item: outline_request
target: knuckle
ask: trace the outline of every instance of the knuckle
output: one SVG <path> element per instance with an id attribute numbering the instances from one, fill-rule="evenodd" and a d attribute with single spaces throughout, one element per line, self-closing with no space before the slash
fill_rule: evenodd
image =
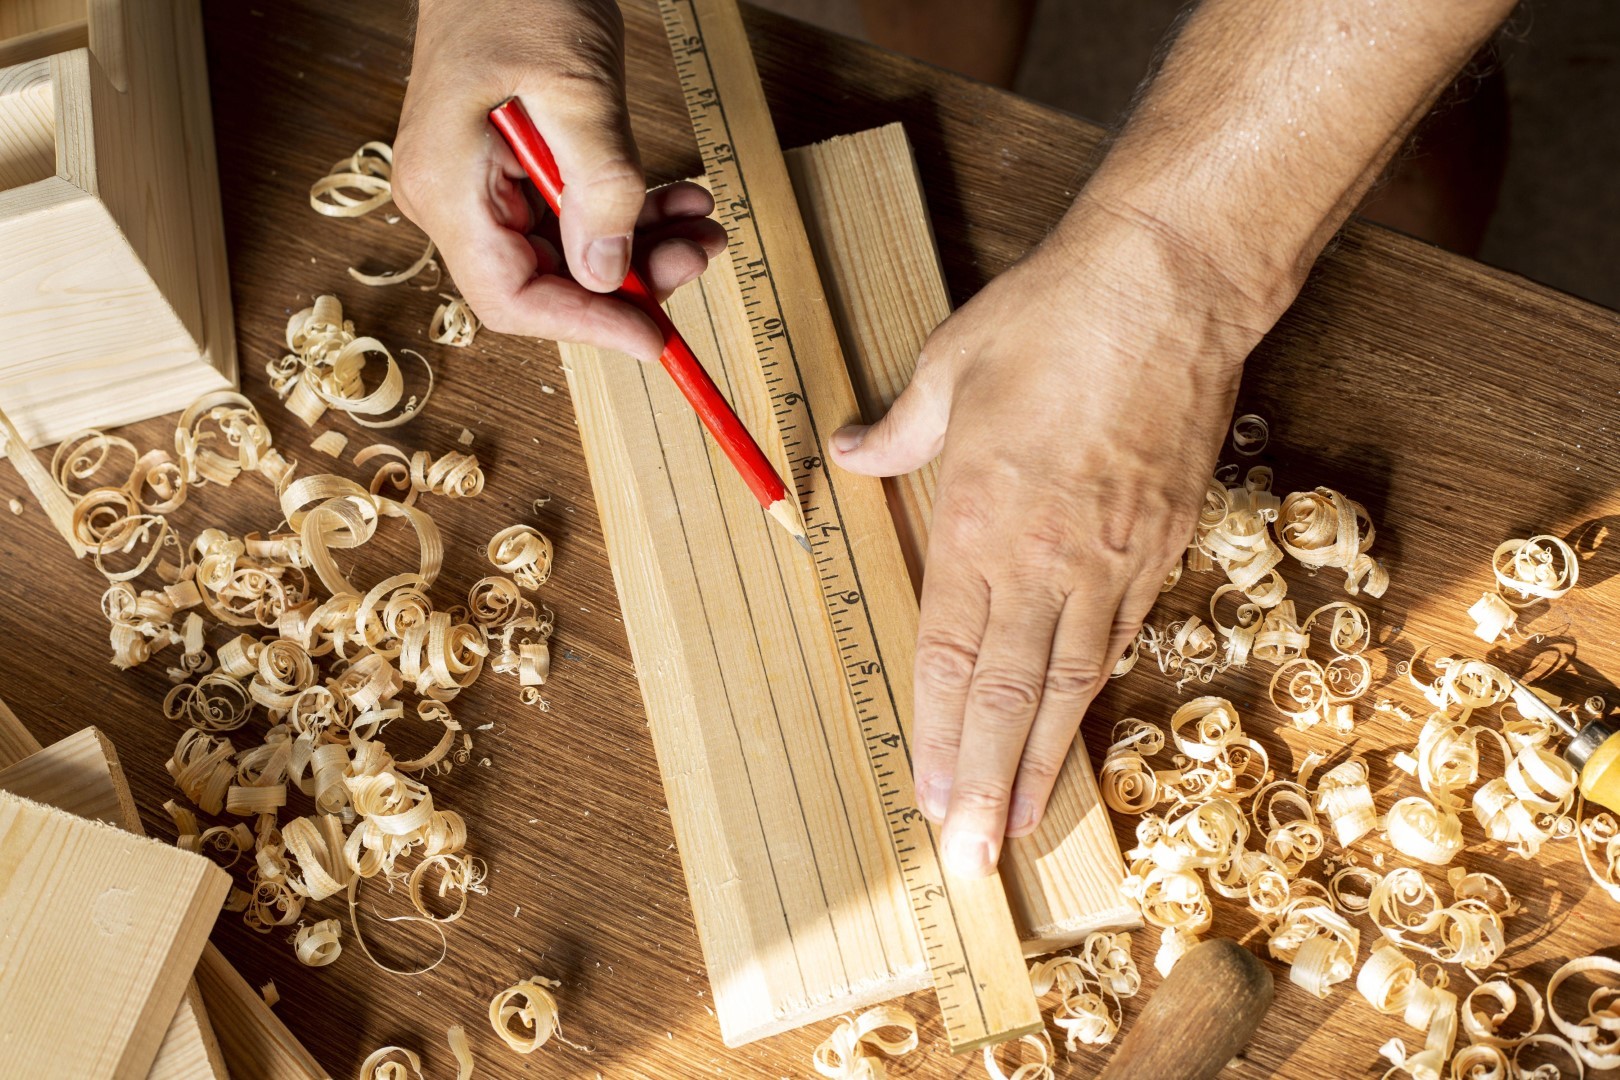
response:
<path id="1" fill-rule="evenodd" d="M 1022 790 L 1044 792 L 1050 790 L 1055 783 L 1067 756 L 1068 747 L 1056 748 L 1037 748 L 1032 746 L 1027 748 L 1020 764 L 1017 786 Z"/>
<path id="2" fill-rule="evenodd" d="M 1042 680 L 1027 674 L 1008 670 L 982 672 L 973 682 L 972 703 L 975 714 L 982 720 L 998 727 L 1009 728 L 1027 725 L 1041 698 Z"/>
<path id="3" fill-rule="evenodd" d="M 1071 700 L 1088 698 L 1095 693 L 1102 683 L 1104 675 L 1100 668 L 1092 662 L 1071 658 L 1054 657 L 1051 661 L 1044 682 L 1044 692 L 1059 698 Z M 1116 622 L 1115 634 L 1120 626 Z"/>
<path id="4" fill-rule="evenodd" d="M 1010 798 L 1010 783 L 984 778 L 966 778 L 958 777 L 952 788 L 952 810 L 965 810 L 971 812 L 1003 812 Z"/>
<path id="5" fill-rule="evenodd" d="M 915 664 L 917 681 L 945 690 L 962 690 L 970 684 L 977 659 L 977 651 L 975 647 L 958 639 L 939 634 L 925 633 L 918 641 Z"/>

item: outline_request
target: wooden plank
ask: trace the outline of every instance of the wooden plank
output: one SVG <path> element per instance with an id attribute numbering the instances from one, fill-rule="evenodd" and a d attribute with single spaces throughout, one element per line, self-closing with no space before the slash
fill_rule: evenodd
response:
<path id="1" fill-rule="evenodd" d="M 949 303 L 911 149 L 900 123 L 789 152 L 787 159 L 863 413 L 869 421 L 879 418 L 907 384 L 929 332 L 949 315 Z M 1058 778 L 1045 818 L 1035 833 L 1009 842 L 1001 872 L 1026 951 L 1031 955 L 1068 947 L 1098 929 L 1129 929 L 1141 924 L 1135 908 L 1119 894 L 1124 865 L 1083 743 L 1077 740 Z M 890 482 L 890 504 L 915 584 L 919 585 L 937 480 L 937 461 Z M 882 237 L 882 257 L 873 257 L 863 237 Z"/>
<path id="2" fill-rule="evenodd" d="M 169 1025 L 148 1079 L 233 1075 L 241 1080 L 326 1080 L 327 1075 L 252 988 L 211 944 L 206 946 L 195 976 Z M 88 728 L 43 750 L 0 701 L 0 761 L 32 744 L 36 751 L 0 770 L 0 790 L 138 833 L 144 832 L 114 747 L 97 728 Z M 217 1027 L 209 1021 L 211 1000 Z"/>
<path id="3" fill-rule="evenodd" d="M 724 1035 L 733 1045 L 910 991 L 925 983 L 924 967 L 898 867 L 881 825 L 881 814 L 811 567 L 774 537 L 666 379 L 625 360 L 563 346 L 627 625 L 652 725 Z M 795 155 L 800 175 L 815 182 L 825 168 L 873 178 L 861 195 L 897 221 L 847 230 L 832 214 L 810 214 L 807 222 L 841 257 L 825 264 L 841 314 L 865 320 L 882 308 L 889 314 L 845 334 L 860 346 L 851 358 L 894 366 L 944 312 L 943 290 L 904 133 L 894 127 Z M 1065 822 L 1070 832 L 1040 861 L 1050 878 L 1075 874 L 1062 888 L 1030 872 L 1028 938 L 1043 945 L 1055 924 L 1070 932 L 1135 925 L 1135 912 L 1116 892 L 1121 870 L 1117 845 L 1090 785 L 1094 814 Z M 770 413 L 734 271 L 718 262 L 701 282 L 672 298 L 671 314 L 752 430 L 770 430 Z M 888 263 L 895 251 L 906 273 L 889 277 L 855 267 Z M 1091 778 L 1082 752 L 1075 784 Z"/>
<path id="4" fill-rule="evenodd" d="M 112 744 L 96 727 L 89 727 L 0 770 L 0 790 L 138 834 L 145 833 Z"/>
<path id="5" fill-rule="evenodd" d="M 736 0 L 660 0 L 659 5 L 706 172 L 716 195 L 716 216 L 728 230 L 730 258 L 742 290 L 760 383 L 787 456 L 813 554 L 811 571 L 835 639 L 835 650 L 881 806 L 879 818 L 889 834 L 952 1050 L 963 1051 L 1037 1030 L 1042 1021 L 1022 963 L 1016 928 L 999 874 L 961 878 L 946 873 L 940 856 L 941 831 L 921 815 L 910 780 L 914 660 L 919 610 L 879 480 L 836 469 L 826 461 L 825 439 L 860 414 Z"/>
<path id="6" fill-rule="evenodd" d="M 142 836 L 144 829 L 112 744 L 97 728 L 89 727 L 0 770 L 0 790 Z M 221 1051 L 207 1020 L 206 1009 L 195 981 L 188 981 L 180 1003 L 167 1026 L 147 1080 L 178 1080 L 195 1077 L 213 1077 L 220 1080 L 228 1075 Z M 0 728 L 8 722 L 0 717 Z"/>
<path id="7" fill-rule="evenodd" d="M 7 1068 L 29 1076 L 142 1077 L 149 1072 L 230 884 L 228 876 L 206 858 L 6 793 L 0 795 L 0 923 L 9 929 L 0 945 L 0 1042 L 6 1046 Z M 95 1023 L 84 1023 L 86 1000 L 94 1002 Z"/>

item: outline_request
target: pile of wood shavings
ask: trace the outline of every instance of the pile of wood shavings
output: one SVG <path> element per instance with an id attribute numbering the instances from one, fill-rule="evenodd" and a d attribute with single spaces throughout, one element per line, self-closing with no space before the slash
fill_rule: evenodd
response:
<path id="1" fill-rule="evenodd" d="M 1362 922 L 1370 922 L 1378 940 L 1355 982 L 1359 993 L 1380 1012 L 1398 1014 L 1424 1035 L 1423 1047 L 1409 1054 L 1399 1039 L 1384 1046 L 1389 1071 L 1420 1079 L 1561 1076 L 1556 1066 L 1522 1061 L 1532 1055 L 1562 1055 L 1576 1072 L 1620 1064 L 1620 988 L 1593 991 L 1580 1024 L 1554 1015 L 1555 1032 L 1542 1032 L 1542 999 L 1528 983 L 1501 972 L 1508 920 L 1522 908 L 1494 875 L 1452 866 L 1446 901 L 1415 866 L 1376 870 L 1358 864 L 1354 844 L 1379 829 L 1398 853 L 1421 864 L 1447 866 L 1463 847 L 1465 811 L 1485 836 L 1530 859 L 1548 842 L 1576 838 L 1593 879 L 1620 901 L 1620 825 L 1610 813 L 1584 818 L 1573 769 L 1555 752 L 1556 728 L 1513 707 L 1513 679 L 1490 663 L 1459 656 L 1425 661 L 1422 651 L 1400 670 L 1430 706 L 1426 718 L 1382 699 L 1373 708 L 1421 726 L 1415 748 L 1394 758 L 1421 789 L 1377 813 L 1364 760 L 1351 756 L 1316 776 L 1326 755 L 1307 755 L 1294 780 L 1274 779 L 1261 746 L 1245 736 L 1235 705 L 1215 696 L 1188 701 L 1170 720 L 1169 731 L 1137 719 L 1120 720 L 1098 781 L 1112 811 L 1141 816 L 1125 887 L 1161 935 L 1156 967 L 1166 973 L 1210 925 L 1214 897 L 1243 901 L 1254 912 L 1272 956 L 1290 962 L 1290 980 L 1320 997 L 1353 975 Z M 1345 568 L 1347 591 L 1380 595 L 1389 579 L 1367 553 L 1374 531 L 1362 508 L 1327 488 L 1271 504 L 1269 471 L 1251 469 L 1242 486 L 1214 485 L 1185 566 L 1197 570 L 1219 565 L 1229 577 L 1211 599 L 1209 624 L 1195 618 L 1141 635 L 1119 674 L 1145 652 L 1178 681 L 1205 680 L 1257 657 L 1278 665 L 1269 687 L 1273 708 L 1302 728 L 1326 720 L 1341 735 L 1352 728 L 1346 705 L 1368 691 L 1372 675 L 1363 655 L 1374 635 L 1365 611 L 1347 602 L 1321 608 L 1299 623 L 1283 599 L 1287 585 L 1276 571 L 1283 551 L 1310 567 Z M 1573 551 L 1553 536 L 1505 541 L 1492 558 L 1501 607 L 1512 610 L 1567 594 L 1579 570 Z M 1572 973 L 1620 974 L 1615 961 L 1593 957 L 1573 961 L 1552 978 L 1547 997 Z M 1325 849 L 1328 828 L 1344 852 L 1327 860 L 1327 884 L 1305 875 Z M 1533 1012 L 1524 1033 L 1510 1037 L 1501 1029 L 1523 999 Z M 1494 745 L 1506 766 L 1500 776 L 1482 776 L 1480 746 Z M 1442 964 L 1468 971 L 1476 986 L 1459 1001 Z M 1326 627 L 1331 657 L 1311 659 L 1312 627 Z M 1217 613 L 1222 599 L 1237 593 L 1239 607 L 1228 622 Z M 1604 704 L 1595 698 L 1583 708 L 1596 716 Z M 1278 531 L 1274 546 L 1263 530 L 1268 522 Z M 1541 693 L 1556 710 L 1576 711 Z"/>
<path id="2" fill-rule="evenodd" d="M 475 496 L 483 484 L 471 455 L 398 455 L 413 464 L 405 502 L 389 499 L 338 476 L 293 477 L 252 404 L 238 394 L 207 395 L 181 415 L 174 456 L 160 450 L 141 454 L 124 439 L 90 432 L 60 446 L 51 472 L 74 503 L 71 527 L 111 584 L 103 599 L 117 666 L 134 666 L 171 647 L 182 651 L 163 713 L 184 726 L 168 767 L 182 795 L 196 807 L 167 803 L 182 846 L 208 855 L 228 869 L 245 864 L 246 887 L 234 888 L 226 905 L 260 933 L 294 926 L 293 951 L 304 964 L 321 967 L 338 959 L 344 934 L 336 917 L 301 922 L 315 904 L 344 895 L 355 945 L 372 957 L 359 921 L 358 892 L 366 879 L 402 888 L 416 914 L 385 920 L 428 923 L 442 938 L 439 959 L 400 974 L 431 970 L 448 949 L 442 926 L 460 918 L 471 895 L 485 892 L 483 862 L 465 852 L 466 828 L 458 813 L 436 807 L 426 780 L 470 759 L 472 738 L 453 717 L 449 703 L 485 670 L 518 674 L 527 693 L 547 677 L 552 614 L 523 595 L 523 582 L 540 583 L 549 567 L 550 543 L 525 525 L 518 577 L 487 576 L 474 585 L 464 603 L 440 608 L 429 597 L 443 559 L 437 526 L 414 502 L 420 494 Z M 166 519 L 199 485 L 231 485 L 245 472 L 258 472 L 279 489 L 276 508 L 288 531 L 264 535 L 205 529 L 186 545 Z M 420 541 L 419 565 L 362 589 L 339 572 L 331 551 L 363 546 L 385 517 L 406 517 Z M 433 749 L 413 760 L 397 760 L 380 736 L 409 713 L 439 735 Z M 240 631 L 214 649 L 207 648 L 208 621 Z M 261 715 L 266 722 L 246 749 L 232 741 Z M 443 915 L 429 908 L 429 891 L 456 906 Z M 248 820 L 203 825 L 197 812 Z M 159 580 L 157 587 L 139 587 L 147 573 Z M 301 797 L 310 803 L 302 813 L 289 809 Z"/>

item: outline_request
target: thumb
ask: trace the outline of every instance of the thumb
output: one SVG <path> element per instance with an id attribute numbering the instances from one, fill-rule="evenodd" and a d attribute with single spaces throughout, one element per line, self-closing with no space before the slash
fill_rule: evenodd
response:
<path id="1" fill-rule="evenodd" d="M 926 464 L 938 455 L 943 446 L 949 413 L 950 385 L 941 367 L 924 363 L 882 419 L 870 426 L 850 425 L 835 432 L 830 439 L 831 456 L 838 465 L 849 471 L 866 475 L 890 476 L 911 472 Z"/>
<path id="2" fill-rule="evenodd" d="M 586 77 L 550 81 L 543 92 L 519 94 L 556 158 L 564 187 L 561 203 L 560 228 L 563 253 L 573 278 L 592 292 L 609 292 L 620 287 L 630 267 L 633 233 L 646 196 L 646 186 L 627 113 L 622 55 L 622 26 L 617 26 L 612 50 L 589 50 L 589 62 L 600 69 Z"/>

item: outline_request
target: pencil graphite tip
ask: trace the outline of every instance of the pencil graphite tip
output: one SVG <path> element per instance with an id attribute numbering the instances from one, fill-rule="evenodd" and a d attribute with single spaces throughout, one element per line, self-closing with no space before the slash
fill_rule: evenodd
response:
<path id="1" fill-rule="evenodd" d="M 794 538 L 800 546 L 806 553 L 813 554 L 813 550 L 807 538 L 803 535 L 796 535 Z"/>

